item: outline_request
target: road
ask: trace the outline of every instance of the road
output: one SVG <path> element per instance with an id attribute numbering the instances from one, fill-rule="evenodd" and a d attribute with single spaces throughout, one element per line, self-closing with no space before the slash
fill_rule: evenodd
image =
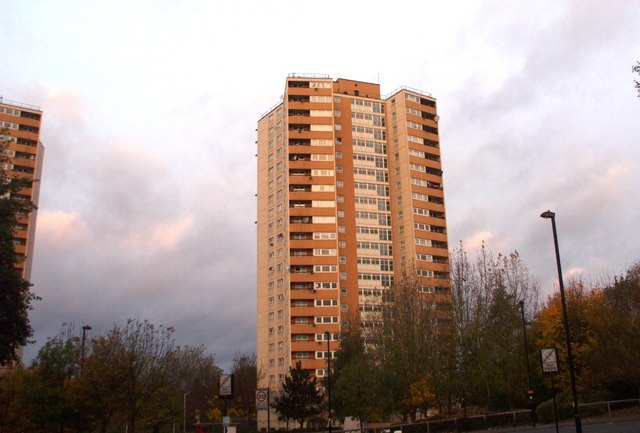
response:
<path id="1" fill-rule="evenodd" d="M 640 433 L 640 417 L 630 417 L 628 418 L 613 418 L 607 419 L 583 420 L 582 425 L 583 433 Z M 555 424 L 538 425 L 536 428 L 528 427 L 523 427 L 493 430 L 489 430 L 493 433 L 556 433 Z M 559 425 L 559 433 L 575 433 L 575 425 L 571 422 L 564 422 Z M 488 430 L 481 430 L 476 433 L 490 431 Z"/>

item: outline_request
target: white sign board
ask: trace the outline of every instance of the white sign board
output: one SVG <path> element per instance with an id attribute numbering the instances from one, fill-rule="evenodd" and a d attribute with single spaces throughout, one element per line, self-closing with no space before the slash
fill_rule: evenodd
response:
<path id="1" fill-rule="evenodd" d="M 231 397 L 232 395 L 232 375 L 228 374 L 221 374 L 220 377 L 219 392 L 219 396 L 222 397 Z"/>
<path id="2" fill-rule="evenodd" d="M 268 388 L 260 388 L 256 390 L 256 409 L 260 410 L 264 410 L 268 409 Z"/>
<path id="3" fill-rule="evenodd" d="M 557 358 L 557 353 L 555 348 L 549 348 L 545 349 L 541 349 L 542 369 L 544 373 L 555 373 L 559 371 L 558 367 Z"/>

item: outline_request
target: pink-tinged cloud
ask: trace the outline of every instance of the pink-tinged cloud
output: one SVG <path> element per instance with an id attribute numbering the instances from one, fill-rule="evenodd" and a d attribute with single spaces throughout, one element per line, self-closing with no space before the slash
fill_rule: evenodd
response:
<path id="1" fill-rule="evenodd" d="M 585 268 L 579 267 L 573 267 L 566 271 L 566 276 L 570 279 L 579 279 L 581 275 L 585 273 Z"/>
<path id="2" fill-rule="evenodd" d="M 155 224 L 151 229 L 150 238 L 149 242 L 153 244 L 158 248 L 165 251 L 170 251 L 175 249 L 176 247 L 185 236 L 194 226 L 194 218 L 190 216 L 172 224 Z"/>
<path id="3" fill-rule="evenodd" d="M 87 239 L 88 229 L 86 224 L 79 213 L 75 212 L 51 211 L 42 210 L 38 213 L 37 228 L 38 244 L 65 246 L 77 245 Z"/>
<path id="4" fill-rule="evenodd" d="M 84 110 L 84 103 L 80 95 L 74 92 L 66 90 L 61 91 L 52 91 L 47 96 L 44 105 L 46 107 L 55 107 L 55 114 L 61 118 L 77 116 Z"/>
<path id="5" fill-rule="evenodd" d="M 494 236 L 494 234 L 488 231 L 479 231 L 481 232 L 476 232 L 469 238 L 464 242 L 466 251 L 474 251 L 478 250 L 482 247 L 483 241 L 486 245 Z"/>
<path id="6" fill-rule="evenodd" d="M 194 221 L 193 217 L 189 216 L 173 223 L 160 222 L 151 224 L 148 228 L 128 232 L 118 239 L 119 247 L 129 251 L 137 251 L 143 254 L 150 252 L 157 253 L 167 253 L 175 250 L 181 242 L 194 226 Z"/>

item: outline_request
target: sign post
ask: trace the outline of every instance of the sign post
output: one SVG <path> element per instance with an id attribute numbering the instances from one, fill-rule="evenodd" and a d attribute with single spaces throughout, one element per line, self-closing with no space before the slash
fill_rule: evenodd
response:
<path id="1" fill-rule="evenodd" d="M 256 391 L 256 410 L 267 410 L 267 433 L 270 433 L 270 397 L 269 388 L 258 388 Z"/>
<path id="2" fill-rule="evenodd" d="M 219 397 L 224 400 L 223 423 L 224 433 L 228 433 L 228 428 L 230 424 L 230 417 L 227 416 L 227 400 L 233 397 L 233 375 L 229 374 L 221 374 L 219 378 Z"/>
<path id="3" fill-rule="evenodd" d="M 556 348 L 546 348 L 541 350 L 541 363 L 542 367 L 543 375 L 550 377 L 553 396 L 553 403 L 556 433 L 559 433 L 558 416 L 556 399 L 555 390 L 555 386 L 553 376 L 559 372 L 557 354 Z"/>

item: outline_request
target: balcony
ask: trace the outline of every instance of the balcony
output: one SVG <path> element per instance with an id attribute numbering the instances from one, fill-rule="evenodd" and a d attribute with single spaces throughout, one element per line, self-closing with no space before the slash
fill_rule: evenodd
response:
<path id="1" fill-rule="evenodd" d="M 289 206 L 291 208 L 311 208 L 312 206 L 312 201 L 310 200 L 294 200 L 290 201 Z"/>
<path id="2" fill-rule="evenodd" d="M 289 146 L 310 146 L 311 144 L 311 140 L 309 139 L 303 139 L 297 138 L 295 139 L 290 139 L 289 142 Z"/>
<path id="3" fill-rule="evenodd" d="M 300 133 L 307 132 L 311 131 L 310 124 L 290 124 L 288 129 L 290 133 Z"/>

